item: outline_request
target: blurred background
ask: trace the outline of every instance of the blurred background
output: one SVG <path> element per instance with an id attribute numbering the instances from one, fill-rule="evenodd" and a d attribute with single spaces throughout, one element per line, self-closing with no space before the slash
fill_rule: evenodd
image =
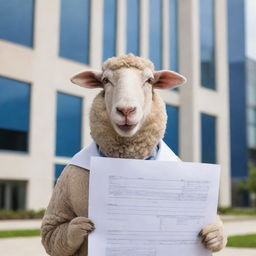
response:
<path id="1" fill-rule="evenodd" d="M 64 167 L 72 156 L 91 141 L 89 123 L 89 111 L 92 100 L 99 91 L 83 89 L 70 83 L 70 77 L 85 69 L 100 69 L 103 61 L 110 57 L 130 53 L 152 59 L 157 70 L 164 69 L 175 70 L 188 78 L 187 84 L 178 89 L 159 92 L 167 103 L 168 121 L 164 140 L 184 161 L 213 163 L 219 163 L 222 168 L 219 200 L 220 212 L 225 213 L 237 207 L 247 207 L 252 215 L 256 196 L 256 19 L 256 0 L 49 0 L 0 0 L 0 208 L 4 217 L 16 215 L 11 211 L 24 210 L 35 210 L 25 214 L 41 216 L 43 211 L 36 211 L 46 208 L 56 181 Z"/>

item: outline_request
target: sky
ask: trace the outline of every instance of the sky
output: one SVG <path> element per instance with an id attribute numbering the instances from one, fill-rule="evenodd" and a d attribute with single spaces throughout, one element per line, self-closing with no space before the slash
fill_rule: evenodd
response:
<path id="1" fill-rule="evenodd" d="M 246 10 L 245 8 L 246 14 L 246 54 L 247 56 L 256 60 L 256 0 L 247 0 L 246 3 Z"/>

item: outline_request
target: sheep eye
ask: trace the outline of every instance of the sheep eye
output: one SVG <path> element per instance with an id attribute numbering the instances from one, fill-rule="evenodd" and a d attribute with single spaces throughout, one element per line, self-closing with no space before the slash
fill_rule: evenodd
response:
<path id="1" fill-rule="evenodd" d="M 153 78 L 149 78 L 146 82 L 150 84 L 153 84 Z"/>
<path id="2" fill-rule="evenodd" d="M 105 78 L 103 78 L 102 82 L 104 85 L 110 82 L 109 79 Z"/>

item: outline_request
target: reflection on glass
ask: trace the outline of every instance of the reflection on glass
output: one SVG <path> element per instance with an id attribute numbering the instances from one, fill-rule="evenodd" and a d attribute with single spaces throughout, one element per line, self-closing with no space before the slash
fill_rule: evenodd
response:
<path id="1" fill-rule="evenodd" d="M 214 0 L 200 0 L 200 40 L 201 48 L 200 46 L 201 52 L 201 86 L 211 89 L 215 89 L 215 64 L 214 33 Z"/>
<path id="2" fill-rule="evenodd" d="M 127 47 L 126 52 L 129 53 L 133 53 L 133 54 L 138 56 L 140 54 L 139 51 L 139 45 L 140 41 L 139 37 L 140 29 L 140 1 L 138 0 L 130 0 L 128 1 L 127 2 L 127 29 L 126 33 L 127 43 Z"/>
<path id="3" fill-rule="evenodd" d="M 29 47 L 33 47 L 33 33 L 34 11 L 34 0 L 0 0 L 0 39 L 4 39 L 10 41 Z"/>
<path id="4" fill-rule="evenodd" d="M 164 140 L 168 145 L 174 152 L 175 154 L 179 154 L 179 108 L 171 105 L 169 105 L 167 103 L 166 108 L 168 117 L 166 131 L 165 135 Z"/>
<path id="5" fill-rule="evenodd" d="M 29 107 L 30 100 L 30 88 L 29 84 L 11 79 L 2 77 L 0 77 L 0 149 L 6 150 L 10 150 L 28 152 L 29 120 L 30 105 Z"/>
<path id="6" fill-rule="evenodd" d="M 57 115 L 56 138 L 56 155 L 59 156 L 71 157 L 81 149 L 81 124 L 82 120 L 81 118 L 82 112 L 82 99 L 79 97 L 69 95 L 62 93 L 57 93 Z"/>
<path id="7" fill-rule="evenodd" d="M 117 20 L 117 1 L 115 0 L 104 0 L 104 18 L 103 45 L 103 60 L 105 60 L 116 55 L 116 40 Z"/>
<path id="8" fill-rule="evenodd" d="M 162 26 L 162 1 L 160 0 L 150 0 L 149 3 L 149 18 L 150 16 L 149 23 L 149 57 L 154 64 L 156 70 L 161 70 L 162 68 Z"/>
<path id="9" fill-rule="evenodd" d="M 201 116 L 201 158 L 202 162 L 207 163 L 216 163 L 216 117 L 214 116 L 202 113 Z"/>
<path id="10" fill-rule="evenodd" d="M 67 0 L 61 0 L 61 8 L 60 31 L 60 40 L 59 55 L 63 57 L 76 61 L 87 64 L 89 63 L 89 37 L 90 15 L 90 0 L 77 0 L 73 1 Z"/>

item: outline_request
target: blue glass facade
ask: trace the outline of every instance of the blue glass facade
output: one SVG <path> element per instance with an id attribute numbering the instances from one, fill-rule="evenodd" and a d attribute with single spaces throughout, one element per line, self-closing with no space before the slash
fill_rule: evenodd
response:
<path id="1" fill-rule="evenodd" d="M 26 83 L 7 78 L 0 77 L 0 149 L 8 150 L 23 151 L 25 152 L 28 151 L 29 119 L 30 107 L 30 85 Z"/>
<path id="2" fill-rule="evenodd" d="M 247 176 L 247 163 L 248 159 L 247 146 L 246 121 L 246 88 L 245 65 L 245 28 L 244 5 L 244 0 L 228 0 L 228 28 L 229 62 L 229 87 L 230 109 L 230 123 L 231 131 L 230 129 L 231 143 L 231 170 L 232 178 L 241 178 Z"/>
<path id="3" fill-rule="evenodd" d="M 216 145 L 216 117 L 214 116 L 201 113 L 201 161 L 204 163 L 216 163 L 217 158 Z"/>
<path id="4" fill-rule="evenodd" d="M 169 11 L 170 19 L 169 23 L 170 31 L 170 69 L 177 72 L 178 70 L 178 26 L 178 0 L 170 0 L 169 5 L 170 10 Z"/>
<path id="5" fill-rule="evenodd" d="M 167 144 L 174 152 L 175 154 L 179 154 L 179 108 L 174 106 L 168 105 L 166 105 L 166 108 L 168 117 L 166 131 L 165 135 L 164 140 Z"/>
<path id="6" fill-rule="evenodd" d="M 150 16 L 149 23 L 149 57 L 154 64 L 156 70 L 161 70 L 162 68 L 162 50 L 163 46 L 162 37 L 162 1 L 160 0 L 150 0 L 149 3 L 149 18 Z"/>
<path id="7" fill-rule="evenodd" d="M 140 1 L 138 0 L 130 0 L 128 1 L 127 2 L 127 28 L 126 33 L 127 43 L 126 52 L 129 53 L 133 53 L 133 54 L 138 56 L 140 53 L 139 49 L 140 39 Z"/>
<path id="8" fill-rule="evenodd" d="M 211 89 L 215 89 L 216 85 L 215 84 L 215 38 L 214 28 L 215 30 L 214 21 L 214 10 L 215 6 L 214 4 L 214 0 L 200 0 L 200 40 L 201 62 L 201 86 Z"/>
<path id="9" fill-rule="evenodd" d="M 116 40 L 117 20 L 117 0 L 104 0 L 104 21 L 103 42 L 103 60 L 105 60 L 116 55 Z"/>
<path id="10" fill-rule="evenodd" d="M 81 149 L 81 134 L 82 112 L 82 99 L 79 97 L 69 95 L 62 93 L 57 93 L 57 113 L 56 146 L 56 155 L 58 156 L 71 157 Z"/>
<path id="11" fill-rule="evenodd" d="M 87 64 L 89 63 L 89 41 L 90 19 L 90 0 L 77 0 L 73 1 L 67 0 L 61 0 L 61 9 L 60 32 L 60 38 L 59 55 L 66 58 L 79 62 Z"/>
<path id="12" fill-rule="evenodd" d="M 22 2 L 19 0 L 0 0 L 0 39 L 11 41 L 15 43 L 21 44 L 28 47 L 33 47 L 33 33 L 34 11 L 34 0 L 23 0 Z"/>

